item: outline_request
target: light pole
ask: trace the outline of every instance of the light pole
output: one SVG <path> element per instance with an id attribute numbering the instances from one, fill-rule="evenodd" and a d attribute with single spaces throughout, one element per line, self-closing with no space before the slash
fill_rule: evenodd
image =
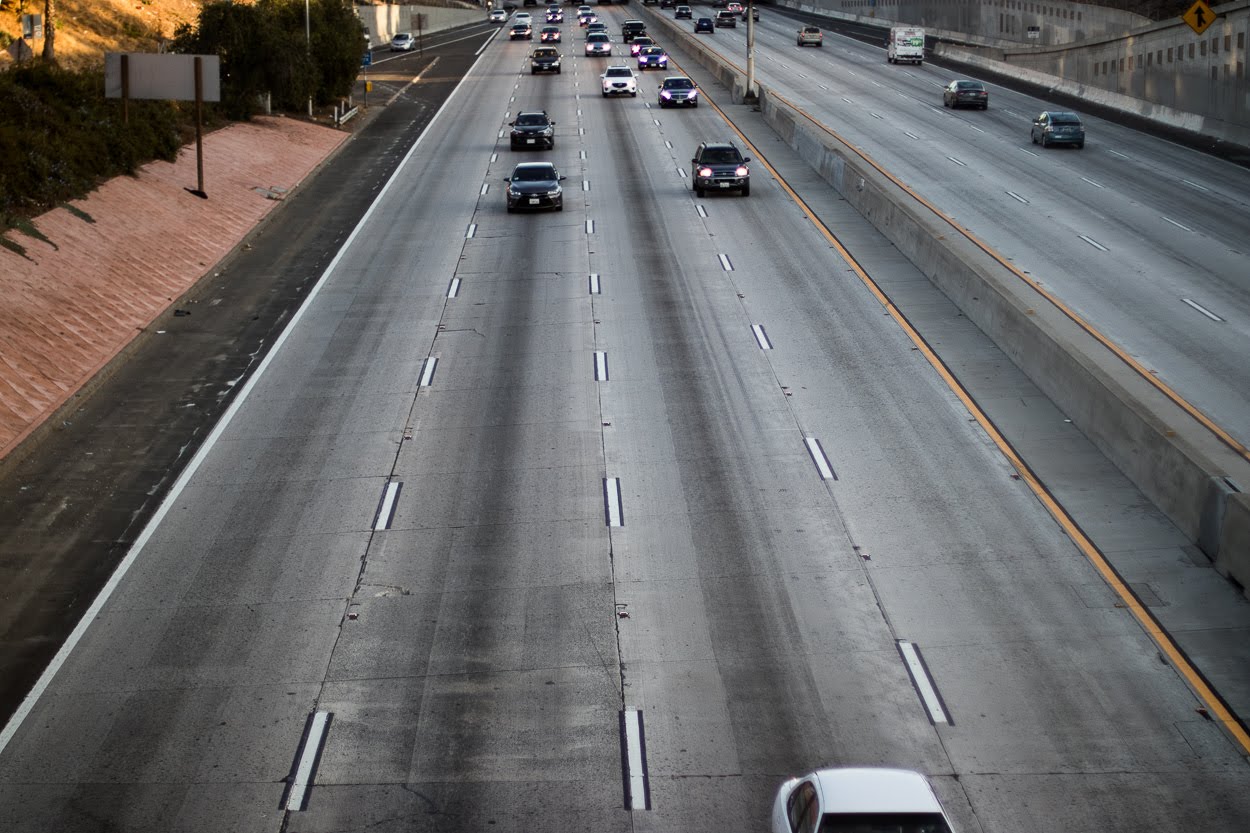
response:
<path id="1" fill-rule="evenodd" d="M 306 47 L 306 51 L 311 56 L 311 40 L 310 17 L 310 0 L 305 0 Z M 313 115 L 313 100 L 311 94 L 308 99 L 308 115 L 311 119 Z"/>
<path id="2" fill-rule="evenodd" d="M 747 68 L 746 89 L 744 96 L 744 103 L 754 103 L 757 99 L 755 92 L 754 20 L 754 0 L 747 0 L 746 14 L 747 24 L 747 59 L 746 64 Z"/>

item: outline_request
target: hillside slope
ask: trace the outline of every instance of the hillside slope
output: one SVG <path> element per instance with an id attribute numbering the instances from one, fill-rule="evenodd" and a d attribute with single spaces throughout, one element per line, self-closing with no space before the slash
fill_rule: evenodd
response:
<path id="1" fill-rule="evenodd" d="M 101 66 L 105 51 L 157 51 L 159 39 L 170 37 L 178 23 L 194 21 L 198 16 L 203 0 L 56 0 L 58 26 L 56 32 L 55 46 L 59 62 L 66 67 Z M 0 44 L 5 46 L 20 35 L 20 24 L 15 9 L 17 3 L 10 1 L 2 3 L 4 11 L 0 15 Z M 43 0 L 27 0 L 25 11 L 43 14 Z M 9 66 L 12 60 L 6 50 L 0 53 L 0 67 Z M 30 43 L 37 56 L 42 51 L 43 40 Z"/>

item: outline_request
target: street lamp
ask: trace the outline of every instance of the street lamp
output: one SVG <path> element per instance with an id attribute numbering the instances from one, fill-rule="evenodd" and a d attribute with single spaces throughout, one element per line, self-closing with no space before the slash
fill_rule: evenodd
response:
<path id="1" fill-rule="evenodd" d="M 747 24 L 747 59 L 746 64 L 747 68 L 746 89 L 744 96 L 744 102 L 751 103 L 756 101 L 755 88 L 754 23 L 754 0 L 747 0 L 746 14 Z"/>

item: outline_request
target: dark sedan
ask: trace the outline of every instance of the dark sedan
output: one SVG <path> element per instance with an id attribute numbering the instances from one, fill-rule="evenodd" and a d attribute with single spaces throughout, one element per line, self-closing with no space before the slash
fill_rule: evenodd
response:
<path id="1" fill-rule="evenodd" d="M 510 177 L 506 177 L 505 181 L 509 183 L 506 194 L 507 211 L 552 209 L 562 211 L 563 206 L 561 181 L 566 177 L 559 175 L 553 163 L 519 163 L 514 169 Z"/>
<path id="2" fill-rule="evenodd" d="M 698 106 L 698 96 L 697 89 L 692 80 L 684 76 L 670 76 L 665 78 L 659 89 L 658 106 L 664 108 L 671 106 Z"/>
<path id="3" fill-rule="evenodd" d="M 702 17 L 695 20 L 694 27 L 694 33 L 703 33 L 714 34 L 714 25 L 711 18 Z"/>
<path id="4" fill-rule="evenodd" d="M 943 93 L 943 101 L 944 107 L 957 108 L 962 106 L 977 107 L 981 109 L 988 109 L 988 92 L 983 82 L 968 80 L 957 80 L 949 83 Z"/>
<path id="5" fill-rule="evenodd" d="M 531 148 L 536 149 L 554 149 L 554 122 L 550 120 L 546 112 L 523 112 L 518 114 L 515 120 L 511 122 L 510 145 L 512 150 Z"/>
<path id="6" fill-rule="evenodd" d="M 673 14 L 675 19 L 692 19 L 693 15 L 691 7 L 687 5 L 677 5 Z"/>
<path id="7" fill-rule="evenodd" d="M 1031 129 L 1031 139 L 1033 143 L 1040 143 L 1043 148 L 1053 145 L 1062 144 L 1072 145 L 1078 148 L 1083 148 L 1085 141 L 1085 129 L 1077 113 L 1062 111 L 1043 111 L 1033 122 Z"/>
<path id="8" fill-rule="evenodd" d="M 530 25 L 526 23 L 518 23 L 511 26 L 509 32 L 509 40 L 516 40 L 523 39 L 526 40 L 532 40 L 532 29 Z"/>

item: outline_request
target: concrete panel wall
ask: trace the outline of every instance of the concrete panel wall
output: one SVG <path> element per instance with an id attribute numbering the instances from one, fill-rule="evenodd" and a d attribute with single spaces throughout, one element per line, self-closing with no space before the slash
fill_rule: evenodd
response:
<path id="1" fill-rule="evenodd" d="M 1250 482 L 1250 463 L 1225 447 L 1193 422 L 1152 386 L 1123 365 L 1076 324 L 1036 294 L 998 262 L 917 201 L 887 173 L 834 134 L 763 85 L 759 88 L 760 107 L 769 125 L 987 334 L 1074 422 L 1145 495 L 1213 559 L 1217 568 L 1244 586 L 1250 583 L 1250 497 L 1239 490 Z M 644 12 L 664 40 L 677 41 L 703 65 L 734 90 L 738 102 L 742 88 L 742 75 L 701 45 L 687 30 L 648 9 Z"/>
<path id="2" fill-rule="evenodd" d="M 373 47 L 385 46 L 398 32 L 417 32 L 415 22 L 417 13 L 426 15 L 426 27 L 421 31 L 426 34 L 484 20 L 487 13 L 484 9 L 470 9 L 415 5 L 390 5 L 360 6 L 355 8 L 363 24 L 370 33 Z"/>
<path id="3" fill-rule="evenodd" d="M 986 39 L 986 43 L 1011 44 L 1065 44 L 1093 38 L 1116 35 L 1151 24 L 1150 19 L 1130 12 L 1064 0 L 776 0 L 776 4 L 837 18 L 886 26 L 897 24 L 921 25 L 931 29 Z"/>

